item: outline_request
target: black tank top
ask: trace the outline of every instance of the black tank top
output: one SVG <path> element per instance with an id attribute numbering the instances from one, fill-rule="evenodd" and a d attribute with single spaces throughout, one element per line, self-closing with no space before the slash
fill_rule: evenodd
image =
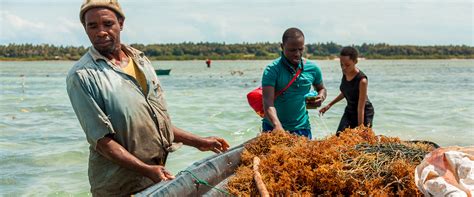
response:
<path id="1" fill-rule="evenodd" d="M 367 78 L 367 77 L 363 72 L 359 70 L 359 72 L 351 81 L 347 81 L 344 75 L 343 76 L 341 81 L 340 90 L 343 94 L 347 102 L 346 112 L 353 113 L 357 113 L 357 109 L 359 96 L 359 87 L 360 81 L 364 78 L 368 79 Z M 372 105 L 367 95 L 367 97 L 365 107 L 365 111 L 372 109 Z"/>

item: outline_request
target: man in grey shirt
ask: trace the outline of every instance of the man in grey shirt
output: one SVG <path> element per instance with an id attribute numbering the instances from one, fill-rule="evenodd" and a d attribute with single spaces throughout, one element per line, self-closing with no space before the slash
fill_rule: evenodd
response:
<path id="1" fill-rule="evenodd" d="M 175 178 L 164 167 L 168 153 L 176 149 L 179 143 L 195 147 L 202 151 L 213 151 L 218 153 L 227 150 L 229 146 L 224 139 L 216 137 L 200 137 L 176 127 L 172 124 L 167 109 L 160 83 L 150 62 L 142 52 L 121 43 L 120 36 L 125 17 L 121 8 L 116 0 L 86 0 L 81 7 L 80 18 L 86 32 L 93 46 L 70 70 L 67 77 L 67 91 L 74 110 L 85 133 L 90 146 L 89 169 L 89 180 L 91 187 L 91 191 L 94 196 L 116 196 L 129 195 L 140 191 L 158 182 Z"/>

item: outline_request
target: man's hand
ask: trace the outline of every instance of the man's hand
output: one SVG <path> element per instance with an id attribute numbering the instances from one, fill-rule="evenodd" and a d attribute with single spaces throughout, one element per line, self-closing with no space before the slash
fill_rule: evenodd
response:
<path id="1" fill-rule="evenodd" d="M 102 155 L 109 160 L 116 163 L 121 166 L 128 169 L 135 171 L 151 179 L 156 183 L 163 180 L 167 180 L 174 179 L 174 176 L 169 172 L 161 165 L 150 165 L 143 162 L 129 152 L 121 145 L 109 136 L 107 136 L 98 140 L 96 150 Z"/>
<path id="2" fill-rule="evenodd" d="M 148 168 L 149 174 L 148 172 L 146 176 L 156 183 L 163 181 L 170 180 L 174 179 L 175 178 L 170 172 L 166 170 L 164 166 L 158 165 L 150 165 Z"/>
<path id="3" fill-rule="evenodd" d="M 275 126 L 273 130 L 271 131 L 281 131 L 279 130 L 285 131 L 283 127 L 280 125 L 279 126 Z"/>
<path id="4" fill-rule="evenodd" d="M 222 138 L 216 137 L 200 137 L 189 132 L 187 132 L 175 126 L 173 126 L 173 130 L 175 138 L 174 139 L 175 142 L 181 142 L 186 145 L 194 147 L 202 151 L 212 151 L 218 153 L 225 151 L 229 148 L 229 143 L 228 145 L 227 141 Z"/>
<path id="5" fill-rule="evenodd" d="M 310 97 L 306 98 L 306 103 L 308 108 L 313 109 L 314 109 L 321 106 L 322 102 L 324 101 L 324 97 L 321 95 L 319 95 L 315 97 Z"/>
<path id="6" fill-rule="evenodd" d="M 197 146 L 195 147 L 202 151 L 212 151 L 216 153 L 220 153 L 228 150 L 229 146 L 230 147 L 228 143 L 225 139 L 217 137 L 211 136 L 212 137 L 207 137 L 201 138 L 201 142 L 199 146 Z"/>

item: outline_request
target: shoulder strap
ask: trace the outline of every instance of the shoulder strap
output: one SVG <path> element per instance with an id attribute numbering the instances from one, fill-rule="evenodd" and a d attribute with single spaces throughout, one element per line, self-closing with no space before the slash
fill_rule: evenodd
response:
<path id="1" fill-rule="evenodd" d="M 299 75 L 301 73 L 302 69 L 303 68 L 299 69 L 298 69 L 295 75 L 287 85 L 286 87 L 279 91 L 275 94 L 275 98 L 282 94 L 285 91 L 289 88 Z"/>

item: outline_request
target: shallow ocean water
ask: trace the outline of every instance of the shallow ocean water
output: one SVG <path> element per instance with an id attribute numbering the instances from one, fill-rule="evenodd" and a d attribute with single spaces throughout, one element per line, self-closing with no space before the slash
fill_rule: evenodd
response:
<path id="1" fill-rule="evenodd" d="M 65 82 L 66 73 L 75 62 L 0 62 L 0 196 L 32 195 L 36 196 L 57 195 L 89 195 L 89 186 L 87 174 L 88 145 L 67 97 Z M 375 108 L 374 129 L 377 134 L 399 137 L 403 139 L 419 139 L 433 141 L 442 146 L 474 146 L 474 60 L 363 60 L 358 65 L 369 77 L 369 97 Z M 224 137 L 232 145 L 237 145 L 256 136 L 260 131 L 261 121 L 246 103 L 246 93 L 259 85 L 263 67 L 272 61 L 213 61 L 212 67 L 207 69 L 204 61 L 162 61 L 154 62 L 155 68 L 172 68 L 171 76 L 159 76 L 164 90 L 172 122 L 179 127 L 202 136 L 214 135 Z M 317 110 L 309 110 L 314 138 L 321 138 L 334 133 L 346 103 L 341 101 L 322 117 L 317 116 Z M 184 147 L 169 156 L 167 166 L 174 174 L 196 161 L 214 154 L 209 152 L 200 152 L 194 148 Z M 316 61 L 322 70 L 325 84 L 328 91 L 327 103 L 339 93 L 339 83 L 342 75 L 337 61 Z"/>

